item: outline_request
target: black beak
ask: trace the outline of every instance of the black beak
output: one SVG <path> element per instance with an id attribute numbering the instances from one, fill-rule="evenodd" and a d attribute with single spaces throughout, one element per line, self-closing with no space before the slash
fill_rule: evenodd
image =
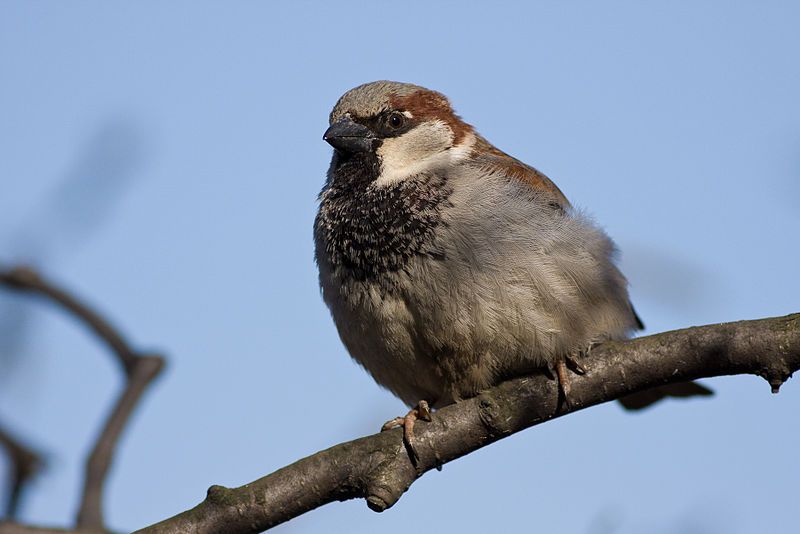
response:
<path id="1" fill-rule="evenodd" d="M 355 122 L 348 117 L 344 117 L 333 124 L 328 128 L 324 134 L 323 139 L 336 149 L 345 152 L 362 152 L 371 151 L 376 140 L 374 135 L 369 128 Z"/>

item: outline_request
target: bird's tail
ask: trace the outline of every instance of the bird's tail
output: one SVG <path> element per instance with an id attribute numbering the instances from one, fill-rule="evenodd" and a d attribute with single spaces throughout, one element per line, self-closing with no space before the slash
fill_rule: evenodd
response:
<path id="1" fill-rule="evenodd" d="M 682 398 L 698 396 L 709 396 L 714 394 L 712 390 L 696 382 L 681 382 L 683 383 L 670 384 L 653 388 L 632 394 L 618 400 L 626 410 L 638 410 L 646 408 L 659 401 L 665 398 L 671 397 L 676 398 Z"/>

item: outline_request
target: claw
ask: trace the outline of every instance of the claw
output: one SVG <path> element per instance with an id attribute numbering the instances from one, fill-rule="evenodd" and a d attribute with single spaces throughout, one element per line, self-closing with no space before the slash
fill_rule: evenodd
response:
<path id="1" fill-rule="evenodd" d="M 416 408 L 417 412 L 417 418 L 423 420 L 430 423 L 432 419 L 431 410 L 428 402 L 424 400 L 420 400 Z"/>
<path id="2" fill-rule="evenodd" d="M 577 374 L 581 375 L 585 375 L 587 373 L 587 369 L 573 356 L 566 356 L 565 359 L 566 364 L 569 368 L 571 370 Z M 591 351 L 591 346 L 586 352 L 587 355 L 590 349 Z"/>
<path id="3" fill-rule="evenodd" d="M 399 427 L 403 427 L 403 441 L 410 453 L 412 461 L 415 465 L 418 463 L 419 457 L 413 444 L 415 421 L 420 420 L 428 422 L 432 421 L 430 407 L 427 401 L 421 400 L 416 407 L 412 408 L 404 417 L 397 417 L 387 422 L 381 427 L 381 432 Z"/>
<path id="4" fill-rule="evenodd" d="M 387 431 L 396 428 L 403 426 L 404 421 L 404 417 L 396 417 L 390 420 L 383 424 L 381 428 L 381 432 Z"/>

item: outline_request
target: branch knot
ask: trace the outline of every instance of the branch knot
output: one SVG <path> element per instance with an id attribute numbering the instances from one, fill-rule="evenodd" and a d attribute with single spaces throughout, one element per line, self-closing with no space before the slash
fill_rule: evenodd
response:
<path id="1" fill-rule="evenodd" d="M 511 425 L 511 420 L 497 401 L 492 394 L 485 393 L 478 396 L 478 415 L 483 426 L 487 431 L 489 436 L 496 437 L 510 434 L 514 431 Z"/>

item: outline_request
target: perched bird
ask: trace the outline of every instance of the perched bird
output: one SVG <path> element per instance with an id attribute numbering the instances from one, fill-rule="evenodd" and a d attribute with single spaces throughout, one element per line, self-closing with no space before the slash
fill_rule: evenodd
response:
<path id="1" fill-rule="evenodd" d="M 559 188 L 542 173 L 496 148 L 456 115 L 445 95 L 408 83 L 376 81 L 347 91 L 334 106 L 324 140 L 335 148 L 314 226 L 315 252 L 323 298 L 331 312 L 341 338 L 349 353 L 381 384 L 415 409 L 395 422 L 412 430 L 414 418 L 427 416 L 427 406 L 437 408 L 473 396 L 507 378 L 550 368 L 569 400 L 568 364 L 580 372 L 578 360 L 594 343 L 625 338 L 642 325 L 628 299 L 627 282 L 614 263 L 615 247 L 609 237 L 581 212 L 574 209 Z M 641 407 L 670 393 L 680 396 L 710 393 L 705 387 L 693 383 L 670 386 L 630 400 L 629 407 Z"/>

